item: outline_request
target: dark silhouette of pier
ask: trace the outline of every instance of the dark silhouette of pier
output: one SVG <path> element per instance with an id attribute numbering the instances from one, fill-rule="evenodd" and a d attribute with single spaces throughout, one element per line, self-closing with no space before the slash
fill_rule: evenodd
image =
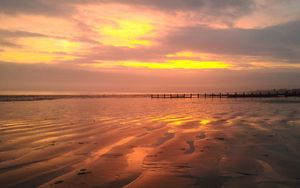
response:
<path id="1" fill-rule="evenodd" d="M 176 94 L 151 94 L 150 97 L 153 98 L 167 99 L 180 98 L 266 98 L 285 97 L 300 97 L 300 89 L 294 89 L 292 90 L 280 90 L 260 91 L 244 92 L 240 92 L 228 93 L 230 92 L 224 93 L 221 92 L 217 93 L 206 93 L 202 94 L 198 93 L 182 94 L 184 93 Z"/>

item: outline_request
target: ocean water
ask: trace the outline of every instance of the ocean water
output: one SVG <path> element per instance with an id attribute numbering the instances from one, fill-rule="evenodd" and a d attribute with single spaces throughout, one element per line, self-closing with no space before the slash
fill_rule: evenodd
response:
<path id="1" fill-rule="evenodd" d="M 300 187 L 300 100 L 296 98 L 262 99 L 161 99 L 139 98 L 115 98 L 83 99 L 65 99 L 34 101 L 0 102 L 0 187 L 140 187 L 144 188 L 163 187 L 220 187 L 225 188 L 230 187 L 271 187 Z"/>

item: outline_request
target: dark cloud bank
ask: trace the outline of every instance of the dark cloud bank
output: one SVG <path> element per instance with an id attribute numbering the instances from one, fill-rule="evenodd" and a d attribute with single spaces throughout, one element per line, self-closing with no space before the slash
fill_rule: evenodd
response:
<path id="1" fill-rule="evenodd" d="M 214 29 L 206 27 L 200 27 L 182 28 L 173 32 L 172 34 L 165 39 L 166 45 L 176 46 L 183 49 L 189 49 L 198 51 L 218 54 L 235 55 L 240 55 L 264 57 L 272 57 L 279 60 L 296 63 L 300 63 L 300 39 L 299 35 L 300 31 L 300 20 L 279 25 L 258 29 Z"/>
<path id="2" fill-rule="evenodd" d="M 76 4 L 81 4 L 92 3 L 96 4 L 111 3 L 116 2 L 130 5 L 151 7 L 163 10 L 173 11 L 180 10 L 198 10 L 202 8 L 207 8 L 211 10 L 211 13 L 216 12 L 220 13 L 225 10 L 231 11 L 232 14 L 244 14 L 248 12 L 253 8 L 254 4 L 254 0 L 201 0 L 60 0 L 58 1 L 52 0 L 2 0 L 0 2 L 0 11 L 4 13 L 11 14 L 21 13 L 44 14 L 54 14 L 71 11 L 69 5 Z"/>
<path id="3" fill-rule="evenodd" d="M 138 71 L 129 73 L 125 71 L 118 72 L 114 71 L 89 71 L 58 67 L 47 65 L 27 65 L 6 63 L 2 62 L 0 65 L 0 91 L 61 91 L 100 92 L 114 92 L 112 91 L 131 92 L 201 92 L 236 91 L 260 89 L 287 88 L 294 88 L 299 87 L 300 79 L 299 75 L 300 71 L 288 69 L 284 70 L 280 69 L 240 71 L 228 70 L 212 70 L 210 71 L 202 70 L 185 73 L 173 71 L 173 75 L 167 71 L 149 71 L 142 73 Z"/>

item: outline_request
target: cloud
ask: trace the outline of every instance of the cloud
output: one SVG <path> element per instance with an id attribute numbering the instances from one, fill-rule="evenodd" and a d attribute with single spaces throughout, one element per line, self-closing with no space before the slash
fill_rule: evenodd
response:
<path id="1" fill-rule="evenodd" d="M 21 46 L 15 43 L 12 39 L 20 37 L 40 37 L 44 36 L 44 35 L 37 33 L 28 32 L 24 31 L 12 31 L 8 30 L 0 29 L 0 43 L 2 48 L 5 47 L 12 47 L 17 48 L 21 47 Z"/>
<path id="2" fill-rule="evenodd" d="M 188 20 L 192 20 L 201 24 L 207 24 L 211 22 L 217 26 L 227 26 L 231 27 L 235 26 L 237 20 L 252 15 L 257 12 L 264 12 L 268 15 L 279 15 L 278 20 L 281 17 L 286 17 L 290 18 L 292 16 L 287 16 L 290 10 L 294 8 L 293 16 L 299 5 L 299 2 L 295 0 L 61 0 L 57 1 L 41 0 L 28 0 L 24 1 L 16 0 L 0 0 L 0 14 L 16 15 L 17 14 L 42 15 L 57 17 L 64 17 L 69 16 L 70 19 L 78 11 L 78 7 L 88 5 L 111 5 L 115 6 L 117 4 L 126 6 L 135 7 L 142 11 L 151 9 L 171 15 L 184 15 Z M 279 14 L 280 12 L 284 12 L 284 14 Z"/>
<path id="3" fill-rule="evenodd" d="M 102 60 L 107 61 L 111 60 L 120 61 L 124 60 L 147 61 L 163 61 L 166 57 L 167 54 L 172 54 L 177 52 L 186 51 L 213 54 L 220 56 L 220 60 L 224 59 L 224 56 L 230 57 L 230 61 L 235 61 L 237 66 L 242 66 L 250 62 L 262 61 L 266 62 L 267 61 L 274 63 L 272 64 L 291 63 L 300 64 L 300 40 L 299 36 L 300 30 L 300 20 L 283 24 L 257 29 L 240 29 L 236 28 L 222 29 L 211 28 L 203 26 L 185 27 L 177 28 L 164 37 L 159 39 L 160 40 L 158 45 L 133 49 L 121 47 L 99 46 L 89 50 L 93 53 L 89 53 L 80 63 L 91 63 L 95 60 Z M 244 57 L 243 59 L 239 57 Z"/>
<path id="4" fill-rule="evenodd" d="M 196 10 L 200 8 L 206 7 L 217 8 L 215 9 L 226 8 L 239 8 L 248 9 L 253 4 L 253 0 L 225 0 L 227 1 L 221 0 L 171 0 L 173 1 L 167 0 L 117 0 L 114 2 L 118 2 L 126 4 L 150 6 L 155 7 L 159 9 L 174 10 Z M 111 1 L 103 1 L 106 2 L 113 2 Z"/>
<path id="5" fill-rule="evenodd" d="M 96 12 L 86 11 L 80 15 L 74 14 L 72 18 L 66 17 L 51 20 L 41 16 L 31 16 L 27 19 L 16 17 L 13 23 L 9 19 L 4 27 L 15 26 L 8 30 L 0 29 L 0 42 L 1 46 L 18 47 L 14 39 L 28 37 L 37 37 L 46 36 L 56 38 L 60 37 L 81 43 L 88 43 L 89 47 L 85 48 L 84 54 L 80 54 L 82 58 L 80 60 L 76 59 L 79 63 L 93 63 L 93 61 L 119 61 L 124 60 L 147 61 L 163 62 L 166 58 L 166 54 L 172 54 L 183 51 L 193 51 L 203 53 L 237 56 L 253 57 L 259 59 L 263 59 L 277 62 L 282 61 L 291 63 L 299 63 L 300 56 L 299 49 L 299 45 L 300 21 L 296 21 L 278 25 L 257 29 L 240 29 L 231 27 L 224 29 L 213 28 L 209 26 L 195 24 L 192 26 L 172 26 L 173 22 L 169 25 L 165 26 L 165 22 L 158 16 L 153 19 L 155 29 L 164 31 L 157 37 L 150 38 L 153 45 L 147 46 L 139 46 L 135 49 L 126 48 L 126 45 L 120 45 L 121 42 L 126 43 L 133 40 L 123 33 L 133 35 L 127 30 L 136 30 L 136 28 L 128 27 L 125 23 L 126 28 L 122 30 L 115 20 L 110 20 L 113 16 L 109 10 L 107 14 L 99 14 L 100 10 L 109 8 L 103 6 L 94 6 Z M 35 0 L 18 1 L 16 0 L 0 0 L 0 11 L 10 14 L 26 13 L 27 14 L 43 14 L 52 15 L 65 14 L 64 11 L 71 12 L 75 10 L 75 5 L 83 6 L 87 4 L 112 4 L 112 7 L 116 8 L 117 18 L 125 16 L 113 3 L 116 3 L 135 7 L 133 12 L 126 12 L 126 16 L 131 13 L 135 17 L 139 15 L 147 17 L 148 15 L 142 15 L 143 10 L 148 9 L 155 9 L 165 13 L 188 12 L 193 12 L 197 15 L 193 19 L 199 19 L 212 20 L 212 23 L 221 21 L 231 25 L 234 20 L 240 17 L 251 13 L 257 9 L 257 0 L 168 0 L 88 0 L 84 1 L 76 0 L 63 0 L 57 1 Z M 114 34 L 108 39 L 114 39 L 106 43 L 104 42 L 107 36 L 97 33 L 97 27 L 101 28 L 105 28 L 105 23 L 110 21 L 115 22 L 111 24 L 116 26 L 114 30 L 109 27 L 110 34 Z M 259 1 L 261 5 L 266 5 L 273 6 L 273 4 L 283 6 L 282 1 L 272 0 Z M 116 43 L 120 46 L 110 46 L 111 43 Z M 143 40 L 148 40 L 149 36 L 143 37 Z M 172 19 L 176 22 L 173 16 L 167 15 Z M 22 27 L 22 31 L 14 30 Z M 87 17 L 81 16 L 88 12 Z M 137 25 L 134 21 L 131 25 Z M 18 22 L 21 18 L 23 22 Z M 158 27 L 163 25 L 163 29 Z M 59 36 L 49 36 L 54 34 Z M 186 20 L 190 19 L 187 15 Z M 21 25 L 25 22 L 25 26 Z"/>
<path id="6" fill-rule="evenodd" d="M 29 14 L 35 14 L 50 15 L 54 16 L 58 14 L 66 13 L 66 8 L 62 4 L 57 1 L 37 0 L 25 0 L 27 1 L 19 0 L 0 0 L 0 11 L 1 13 L 10 14 L 18 14 L 22 13 Z"/>
<path id="7" fill-rule="evenodd" d="M 152 9 L 166 14 L 173 15 L 173 17 L 177 15 L 182 15 L 186 17 L 186 19 L 193 20 L 199 23 L 216 22 L 220 25 L 232 26 L 235 20 L 246 15 L 248 15 L 255 11 L 256 5 L 255 0 L 192 0 L 136 0 L 103 0 L 101 1 L 90 1 L 104 4 L 117 3 L 130 6 L 138 7 L 141 11 L 146 10 Z"/>
<path id="8" fill-rule="evenodd" d="M 133 6 L 138 6 L 157 9 L 163 11 L 167 11 L 171 12 L 178 11 L 193 11 L 197 12 L 201 11 L 208 16 L 210 15 L 221 16 L 231 18 L 238 17 L 247 14 L 251 12 L 254 6 L 254 1 L 252 0 L 186 0 L 120 0 L 88 0 L 84 1 L 78 0 L 62 0 L 58 1 L 38 0 L 28 0 L 24 1 L 16 0 L 0 0 L 0 12 L 7 14 L 38 14 L 55 16 L 59 16 L 72 13 L 76 9 L 71 5 L 98 4 L 109 4 L 116 3 Z"/>
<path id="9" fill-rule="evenodd" d="M 136 92 L 199 92 L 222 91 L 251 90 L 258 89 L 289 88 L 298 87 L 300 81 L 299 70 L 260 70 L 247 71 L 215 70 L 209 71 L 201 70 L 192 72 L 168 71 L 170 70 L 160 71 L 137 72 L 115 71 L 90 71 L 74 69 L 59 66 L 49 65 L 35 65 L 15 64 L 0 62 L 0 91 L 25 91 L 75 91 L 86 92 L 90 91 L 97 92 L 127 91 Z"/>
<path id="10" fill-rule="evenodd" d="M 300 20 L 279 25 L 258 29 L 239 29 L 235 28 L 227 29 L 216 29 L 200 26 L 184 28 L 180 28 L 176 30 L 162 41 L 167 46 L 174 46 L 178 48 L 178 51 L 187 49 L 200 52 L 204 52 L 218 54 L 252 56 L 277 58 L 280 60 L 285 60 L 291 62 L 300 63 L 300 40 L 299 36 L 300 30 Z"/>
<path id="11" fill-rule="evenodd" d="M 0 29 L 0 35 L 1 39 L 3 37 L 25 37 L 29 36 L 30 37 L 40 36 L 44 36 L 44 35 L 37 33 L 28 32 L 24 31 L 12 31 L 8 30 Z"/>

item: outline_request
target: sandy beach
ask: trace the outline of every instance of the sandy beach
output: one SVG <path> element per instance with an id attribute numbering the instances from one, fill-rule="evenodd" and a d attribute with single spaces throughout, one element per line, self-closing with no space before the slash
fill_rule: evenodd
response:
<path id="1" fill-rule="evenodd" d="M 64 99 L 39 101 L 5 102 L 0 102 L 0 187 L 83 187 L 106 188 L 110 187 L 143 188 L 177 187 L 232 188 L 239 187 L 248 188 L 295 188 L 300 186 L 300 106 L 299 99 L 180 99 L 172 100 L 141 98 L 105 98 L 101 99 Z"/>

